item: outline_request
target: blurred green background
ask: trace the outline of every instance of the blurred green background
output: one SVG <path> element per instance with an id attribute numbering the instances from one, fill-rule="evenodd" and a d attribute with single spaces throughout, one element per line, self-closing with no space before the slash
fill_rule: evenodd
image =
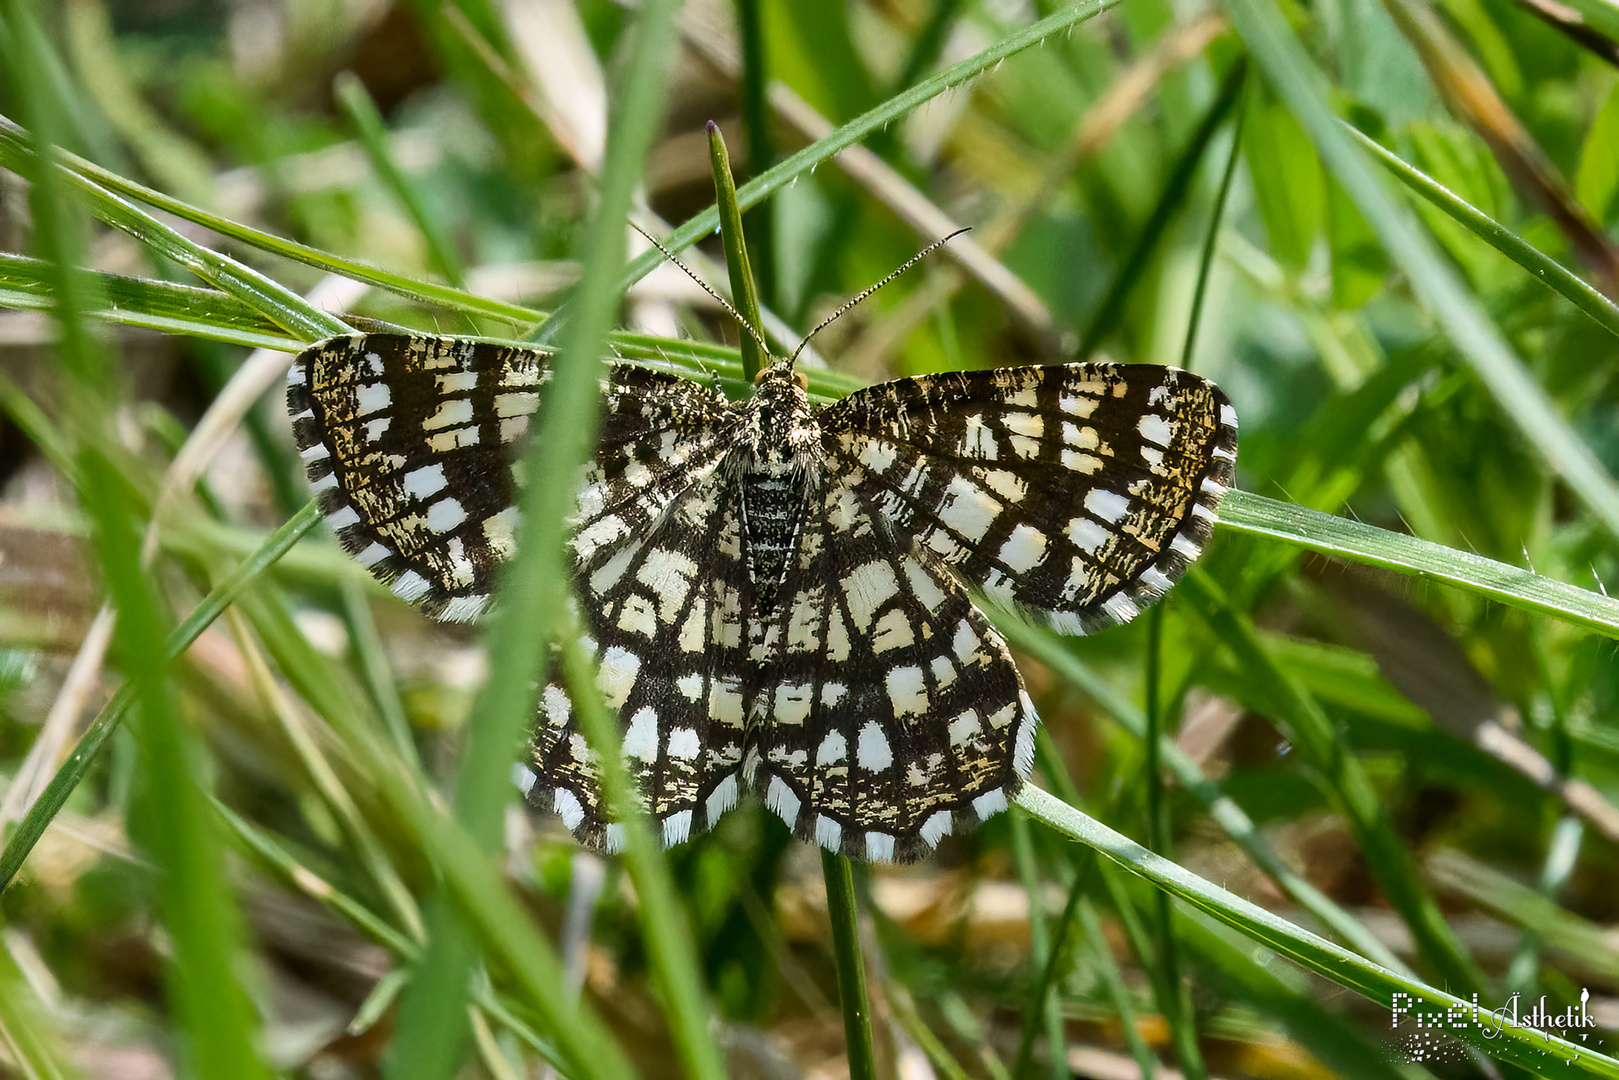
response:
<path id="1" fill-rule="evenodd" d="M 1421 983 L 1482 1004 L 1586 1008 L 1571 1040 L 1602 1055 L 1619 1029 L 1619 617 L 1602 584 L 1619 576 L 1619 245 L 1619 12 L 1609 0 L 1249 0 L 1060 5 L 1037 0 L 691 0 L 683 6 L 554 0 L 5 0 L 0 10 L 0 339 L 0 817 L 5 823 L 0 1068 L 16 1076 L 421 1076 L 662 1075 L 974 1077 L 1619 1075 L 1595 1054 L 1569 1065 L 1521 1038 L 1500 1064 L 1444 1034 L 1390 1021 L 1391 981 L 1341 957 L 1297 968 L 1218 891 L 1227 890 Z M 1240 487 L 1200 569 L 1149 618 L 1087 640 L 1004 623 L 1045 726 L 1035 783 L 1203 878 L 1215 912 L 1171 901 L 1132 874 L 1014 809 L 913 867 L 855 867 L 875 1055 L 848 1060 L 820 860 L 754 802 L 663 859 L 582 853 L 556 821 L 507 806 L 502 830 L 444 813 L 457 787 L 508 782 L 460 754 L 491 664 L 478 629 L 434 625 L 372 583 L 301 510 L 308 499 L 277 387 L 289 354 L 350 324 L 545 342 L 557 305 L 607 304 L 621 266 L 591 214 L 615 206 L 726 290 L 704 123 L 720 124 L 743 192 L 753 268 L 778 348 L 953 227 L 974 228 L 818 335 L 806 365 L 819 398 L 896 375 L 1092 358 L 1186 366 L 1222 384 L 1241 415 Z M 734 322 L 617 224 L 645 272 L 616 309 L 613 352 L 744 392 Z M 172 665 L 162 643 L 290 519 L 279 563 L 247 563 L 231 604 Z M 73 155 L 45 170 L 30 131 Z M 88 752 L 62 764 L 95 716 Z"/>

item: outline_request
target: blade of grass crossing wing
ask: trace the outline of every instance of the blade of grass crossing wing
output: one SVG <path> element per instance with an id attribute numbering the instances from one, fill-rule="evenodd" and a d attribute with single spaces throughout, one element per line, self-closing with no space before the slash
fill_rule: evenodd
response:
<path id="1" fill-rule="evenodd" d="M 673 41 L 674 2 L 655 0 L 641 6 L 616 96 L 598 204 L 587 231 L 583 274 L 528 455 L 522 548 L 507 568 L 501 594 L 509 600 L 498 608 L 488 639 L 491 676 L 478 697 L 464 749 L 455 792 L 456 814 L 483 853 L 499 847 L 503 812 L 514 791 L 508 779 L 513 755 L 536 710 L 536 682 L 546 652 L 533 644 L 565 637 L 561 583 L 566 582 L 565 520 L 572 510 L 574 476 L 594 443 L 604 345 L 617 307 L 625 246 L 624 225 L 658 118 Z M 722 1075 L 719 1056 L 708 1029 L 706 1000 L 690 940 L 659 849 L 650 829 L 633 814 L 626 824 L 627 861 L 640 898 L 648 949 L 662 987 L 677 1050 L 689 1074 L 714 1080 Z M 441 907 L 431 923 L 423 969 L 435 978 L 416 980 L 403 997 L 401 1034 L 391 1058 L 390 1074 L 402 1076 L 410 1061 L 448 1061 L 447 1047 L 463 1038 L 464 1010 L 449 1003 L 465 999 L 469 953 L 457 922 Z M 635 807 L 635 799 L 613 798 L 622 768 L 615 725 L 604 721 L 585 733 L 604 764 L 604 790 L 613 806 Z M 596 717 L 588 693 L 575 696 L 582 723 Z"/>

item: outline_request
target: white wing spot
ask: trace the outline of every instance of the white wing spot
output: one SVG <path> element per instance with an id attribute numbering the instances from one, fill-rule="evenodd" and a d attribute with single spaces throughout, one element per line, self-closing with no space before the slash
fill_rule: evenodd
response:
<path id="1" fill-rule="evenodd" d="M 553 812 L 557 814 L 566 828 L 573 831 L 583 822 L 584 810 L 575 794 L 566 788 L 557 787 L 554 794 Z"/>
<path id="2" fill-rule="evenodd" d="M 1007 803 L 1005 792 L 1003 788 L 995 788 L 973 799 L 972 804 L 974 810 L 981 819 L 986 819 L 1006 809 Z"/>
<path id="3" fill-rule="evenodd" d="M 426 517 L 426 522 L 429 529 L 438 533 L 448 533 L 467 521 L 467 515 L 461 503 L 453 498 L 444 498 L 434 503 L 429 507 Z"/>
<path id="4" fill-rule="evenodd" d="M 362 416 L 386 410 L 391 407 L 391 392 L 388 384 L 380 382 L 358 386 L 356 390 L 356 414 Z"/>
<path id="5" fill-rule="evenodd" d="M 920 831 L 921 839 L 931 847 L 936 847 L 940 839 L 951 833 L 953 824 L 951 811 L 941 810 L 932 814 L 924 823 Z"/>
<path id="6" fill-rule="evenodd" d="M 673 729 L 669 736 L 667 751 L 670 757 L 682 760 L 695 760 L 699 755 L 701 749 L 699 737 L 695 729 L 687 727 Z"/>
<path id="7" fill-rule="evenodd" d="M 907 666 L 891 669 L 886 676 L 886 688 L 896 715 L 925 714 L 929 705 L 922 669 L 916 666 Z"/>
<path id="8" fill-rule="evenodd" d="M 824 848 L 835 853 L 840 850 L 842 841 L 842 827 L 840 823 L 826 815 L 822 813 L 817 819 L 815 829 L 815 838 L 817 843 Z"/>
<path id="9" fill-rule="evenodd" d="M 847 757 L 848 746 L 845 738 L 840 732 L 833 730 L 824 738 L 817 752 L 815 764 L 819 767 L 834 764 L 843 760 Z"/>
<path id="10" fill-rule="evenodd" d="M 909 620 L 902 609 L 894 608 L 882 616 L 873 630 L 871 637 L 873 651 L 879 655 L 897 648 L 911 647 L 915 641 L 915 635 Z"/>
<path id="11" fill-rule="evenodd" d="M 802 726 L 807 718 L 812 704 L 813 694 L 813 684 L 780 684 L 775 693 L 772 712 L 774 720 L 780 725 Z"/>
<path id="12" fill-rule="evenodd" d="M 731 773 L 720 782 L 709 796 L 705 805 L 707 820 L 711 826 L 725 812 L 736 804 L 738 796 L 738 781 L 735 773 Z"/>
<path id="13" fill-rule="evenodd" d="M 962 476 L 953 476 L 935 516 L 949 529 L 974 544 L 983 538 L 1002 510 L 1002 506 L 981 489 Z"/>
<path id="14" fill-rule="evenodd" d="M 899 588 L 892 566 L 885 561 L 875 560 L 857 568 L 849 574 L 843 585 L 850 618 L 856 626 L 864 627 L 870 624 L 872 616 L 878 609 L 898 592 Z"/>
<path id="15" fill-rule="evenodd" d="M 686 809 L 677 812 L 664 819 L 662 823 L 663 831 L 663 845 L 667 847 L 686 842 L 690 836 L 693 814 L 692 809 Z"/>
<path id="16" fill-rule="evenodd" d="M 886 770 L 893 762 L 893 754 L 889 742 L 878 721 L 868 721 L 860 730 L 857 751 L 857 762 L 861 768 L 871 772 L 880 772 Z"/>
<path id="17" fill-rule="evenodd" d="M 391 590 L 394 594 L 407 602 L 415 602 L 424 596 L 430 591 L 431 587 L 428 581 L 415 571 L 411 570 L 397 578 L 391 586 Z"/>
<path id="18" fill-rule="evenodd" d="M 635 713 L 625 733 L 622 743 L 622 751 L 624 756 L 647 762 L 653 762 L 657 756 L 659 739 L 656 711 L 649 707 L 644 707 Z"/>
<path id="19" fill-rule="evenodd" d="M 1044 559 L 1047 548 L 1047 539 L 1044 533 L 1031 526 L 1019 524 L 1012 531 L 1010 536 L 1000 549 L 1000 560 L 1012 573 L 1022 573 L 1032 569 Z"/>
<path id="20" fill-rule="evenodd" d="M 767 808 L 778 814 L 790 829 L 795 826 L 801 804 L 801 800 L 781 777 L 773 775 L 767 788 L 766 797 Z"/>
<path id="21" fill-rule="evenodd" d="M 470 399 L 453 399 L 441 402 L 435 413 L 424 420 L 422 426 L 427 430 L 470 424 L 473 420 L 473 406 Z"/>
<path id="22" fill-rule="evenodd" d="M 1114 492 L 1098 488 L 1087 494 L 1084 504 L 1086 510 L 1108 524 L 1120 524 L 1125 518 L 1129 508 L 1129 499 Z"/>
<path id="23" fill-rule="evenodd" d="M 640 657 L 619 646 L 612 646 L 605 650 L 602 657 L 597 682 L 608 706 L 615 709 L 624 706 L 635 683 L 640 667 Z"/>
<path id="24" fill-rule="evenodd" d="M 1167 447 L 1172 439 L 1173 431 L 1170 425 L 1165 418 L 1156 414 L 1149 413 L 1141 419 L 1137 426 L 1138 432 L 1143 439 L 1158 446 Z"/>

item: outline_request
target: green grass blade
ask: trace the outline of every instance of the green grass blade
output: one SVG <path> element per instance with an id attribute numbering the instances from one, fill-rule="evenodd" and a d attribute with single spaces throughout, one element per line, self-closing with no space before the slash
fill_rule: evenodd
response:
<path id="1" fill-rule="evenodd" d="M 1220 507 L 1220 524 L 1232 530 L 1277 540 L 1314 551 L 1447 583 L 1521 610 L 1552 616 L 1610 637 L 1619 637 L 1619 601 L 1470 553 L 1234 489 Z"/>
<path id="2" fill-rule="evenodd" d="M 436 283 L 419 280 L 357 260 L 340 257 L 237 222 L 142 185 L 74 155 L 61 154 L 58 166 L 74 175 L 80 183 L 88 183 L 129 200 L 133 200 L 204 227 L 250 247 L 325 271 L 358 280 L 418 302 L 484 315 L 525 326 L 541 321 L 545 316 L 537 310 L 481 296 Z M 0 159 L 32 153 L 25 132 L 0 119 Z"/>
<path id="3" fill-rule="evenodd" d="M 827 890 L 828 911 L 832 921 L 835 963 L 851 1080 L 876 1080 L 873 1037 L 864 963 L 859 945 L 858 912 L 851 863 L 847 858 L 822 849 L 820 853 Z"/>
<path id="4" fill-rule="evenodd" d="M 1172 167 L 1152 210 L 1082 337 L 1076 353 L 1076 359 L 1086 360 L 1123 320 L 1129 300 L 1137 282 L 1145 272 L 1170 222 L 1185 200 L 1193 177 L 1219 127 L 1240 96 L 1246 73 L 1246 61 L 1239 57 L 1227 73 L 1218 94 Z"/>
<path id="5" fill-rule="evenodd" d="M 1171 739 L 1165 739 L 1159 749 L 1164 763 L 1182 787 L 1192 794 L 1253 862 L 1308 912 L 1342 939 L 1387 968 L 1404 970 L 1399 960 L 1352 915 L 1291 869 L 1266 839 L 1246 812 L 1203 773 L 1200 767 Z M 996 625 L 1012 644 L 1051 669 L 1053 673 L 1091 697 L 1138 740 L 1146 738 L 1146 717 L 1131 701 L 1076 656 L 1061 636 L 1017 618 L 997 619 Z"/>
<path id="6" fill-rule="evenodd" d="M 720 228 L 732 293 L 745 325 L 739 338 L 744 376 L 751 382 L 767 361 L 767 354 L 746 330 L 750 328 L 762 335 L 759 299 L 744 237 L 741 211 L 737 204 L 736 192 L 727 149 L 717 124 L 711 121 L 707 124 L 711 169 L 715 180 L 716 202 L 720 217 Z"/>
<path id="7" fill-rule="evenodd" d="M 459 289 L 465 290 L 464 268 L 452 240 L 439 220 L 428 211 L 420 191 L 395 160 L 388 144 L 386 125 L 364 84 L 350 72 L 340 72 L 334 84 L 334 95 L 352 124 L 377 175 L 403 207 L 423 238 L 435 269 Z"/>
<path id="8" fill-rule="evenodd" d="M 1527 271 L 1535 279 L 1557 292 L 1611 333 L 1619 336 L 1619 306 L 1570 270 L 1430 177 L 1349 124 L 1343 123 L 1344 127 L 1364 149 L 1370 152 L 1398 179 Z"/>
<path id="9" fill-rule="evenodd" d="M 1473 1017 L 1473 1003 L 1382 967 L 1289 922 L 1157 856 L 1140 845 L 1028 783 L 1015 800 L 1019 806 L 1063 836 L 1089 846 L 1113 862 L 1304 968 L 1351 990 L 1384 1008 L 1406 1007 L 1410 1013 L 1455 1011 L 1459 1017 Z M 1578 1072 L 1593 1076 L 1619 1078 L 1619 1060 L 1543 1031 L 1510 1027 L 1498 1031 L 1492 1026 L 1448 1028 L 1458 1039 L 1486 1054 L 1539 1073 L 1555 1062 L 1560 1075 Z"/>
<path id="10" fill-rule="evenodd" d="M 125 233 L 232 295 L 295 336 L 308 342 L 350 331 L 348 327 L 334 316 L 314 308 L 295 293 L 243 264 L 199 245 L 76 170 L 58 169 L 52 172 L 70 180 L 95 216 Z M 0 165 L 37 174 L 38 159 L 28 133 L 0 117 Z"/>
<path id="11" fill-rule="evenodd" d="M 276 324 L 227 293 L 216 290 L 101 272 L 86 272 L 100 304 L 84 312 L 89 317 L 182 334 L 232 340 L 246 339 L 295 344 Z M 0 252 L 0 306 L 33 310 L 49 310 L 54 286 L 45 264 L 25 256 Z"/>

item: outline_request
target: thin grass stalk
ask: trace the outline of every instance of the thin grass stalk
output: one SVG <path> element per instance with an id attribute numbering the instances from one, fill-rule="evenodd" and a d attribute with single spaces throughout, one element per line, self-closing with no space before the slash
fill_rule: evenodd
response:
<path id="1" fill-rule="evenodd" d="M 1053 1080 L 1062 1080 L 1069 1074 L 1066 1065 L 1066 1042 L 1058 1000 L 1048 992 L 1049 984 L 1043 976 L 1052 969 L 1057 952 L 1048 925 L 1042 901 L 1042 884 L 1034 851 L 1030 825 L 1026 817 L 1014 814 L 1009 821 L 1012 838 L 1012 853 L 1028 907 L 1031 961 L 1040 974 L 1036 976 L 1035 991 L 1026 1009 L 1023 1030 L 1026 1036 L 1040 1027 L 1044 1027 L 1048 1048 L 1047 1071 Z M 1032 1058 L 1032 1038 L 1021 1038 L 1012 1073 L 1014 1080 L 1025 1080 Z"/>
<path id="2" fill-rule="evenodd" d="M 1185 201 L 1194 174 L 1216 132 L 1240 94 L 1246 70 L 1246 60 L 1239 57 L 1225 76 L 1217 96 L 1173 166 L 1152 210 L 1082 337 L 1075 356 L 1082 360 L 1088 358 L 1122 321 L 1129 298 L 1148 265 L 1174 215 Z"/>
<path id="3" fill-rule="evenodd" d="M 419 944 L 398 930 L 359 901 L 338 889 L 302 864 L 269 833 L 243 818 L 215 797 L 209 796 L 215 812 L 235 834 L 241 845 L 262 864 L 300 892 L 331 908 L 373 940 L 401 958 L 412 961 L 419 953 Z"/>
<path id="4" fill-rule="evenodd" d="M 710 120 L 707 125 L 711 170 L 716 189 L 716 203 L 720 216 L 720 229 L 732 294 L 737 309 L 746 325 L 740 328 L 739 348 L 745 378 L 752 382 L 768 361 L 754 337 L 754 333 L 764 336 L 758 295 L 743 233 L 743 226 L 727 149 L 718 125 Z"/>
<path id="5" fill-rule="evenodd" d="M 1276 1031 L 1304 1049 L 1320 1063 L 1322 1074 L 1349 1080 L 1397 1080 L 1404 1075 L 1410 1078 L 1392 1058 L 1389 1044 L 1339 1011 L 1322 1006 L 1312 994 L 1302 989 L 1296 973 L 1276 963 L 1273 956 L 1233 930 L 1216 922 L 1205 914 L 1180 903 L 1175 909 L 1176 933 L 1201 985 L 1240 1000 L 1265 1018 L 1266 1031 Z M 1140 878 L 1121 875 L 1124 892 L 1137 904 L 1147 904 L 1154 885 Z M 1485 1068 L 1479 1075 L 1496 1075 Z"/>
<path id="6" fill-rule="evenodd" d="M 1146 666 L 1146 732 L 1143 769 L 1146 780 L 1146 833 L 1149 847 L 1166 858 L 1170 856 L 1169 820 L 1165 799 L 1160 750 L 1162 743 L 1173 736 L 1166 730 L 1161 689 L 1161 665 L 1165 607 L 1160 603 L 1149 612 Z M 1202 1080 L 1207 1074 L 1184 981 L 1169 895 L 1160 891 L 1155 894 L 1154 914 L 1157 924 L 1161 973 L 1160 981 L 1165 997 L 1161 1004 L 1169 1022 L 1182 1073 L 1191 1080 Z"/>
<path id="7" fill-rule="evenodd" d="M 72 1068 L 56 1036 L 49 1011 L 35 993 L 10 949 L 0 949 L 0 1037 L 7 1049 L 14 1069 L 31 1080 L 68 1080 L 81 1074 Z"/>
<path id="8" fill-rule="evenodd" d="M 1101 978 L 1108 998 L 1117 1014 L 1125 1042 L 1141 1076 L 1146 1080 L 1154 1078 L 1158 1062 L 1141 1033 L 1130 989 L 1126 984 L 1112 952 L 1095 906 L 1088 896 L 1081 896 L 1077 908 L 1077 915 L 1085 940 L 1089 943 L 1092 961 Z M 1084 859 L 1082 875 L 1093 877 L 1096 859 Z"/>
<path id="9" fill-rule="evenodd" d="M 851 863 L 847 857 L 822 849 L 821 856 L 831 925 L 839 996 L 845 1031 L 850 1080 L 876 1080 L 875 1052 L 864 962 L 859 942 L 858 911 Z"/>
<path id="10" fill-rule="evenodd" d="M 1611 333 L 1619 336 L 1619 306 L 1566 267 L 1432 178 L 1348 123 L 1340 120 L 1343 128 L 1404 184 L 1528 272 L 1531 277 L 1555 291 Z"/>
<path id="11" fill-rule="evenodd" d="M 344 624 L 348 631 L 359 669 L 385 727 L 401 757 L 407 761 L 417 761 L 417 752 L 408 718 L 405 714 L 396 682 L 363 587 L 355 576 L 345 576 L 338 585 L 342 607 Z"/>
<path id="12" fill-rule="evenodd" d="M 1232 130 L 1232 145 L 1211 213 L 1209 224 L 1200 254 L 1198 275 L 1189 316 L 1187 334 L 1182 354 L 1181 366 L 1189 371 L 1192 367 L 1196 342 L 1221 225 L 1237 163 L 1241 159 L 1243 129 L 1247 112 L 1243 102 L 1239 102 Z"/>
<path id="13" fill-rule="evenodd" d="M 1067 1074 L 1063 1040 L 1050 1038 L 1050 1014 L 1046 1002 L 1056 1002 L 1053 992 L 1068 933 L 1073 923 L 1086 882 L 1085 869 L 1093 864 L 1087 861 L 1075 876 L 1062 912 L 1053 931 L 1028 1004 L 1024 1010 L 1019 1041 L 1010 1074 L 1016 1080 L 1020 1080 L 1028 1074 L 1034 1044 L 1043 1021 L 1047 1026 L 1052 1070 L 1062 1069 Z M 1024 837 L 1028 835 L 1027 821 L 1015 816 L 1012 820 L 1014 828 L 1020 828 Z M 1057 1017 L 1060 1024 L 1060 1011 Z"/>

